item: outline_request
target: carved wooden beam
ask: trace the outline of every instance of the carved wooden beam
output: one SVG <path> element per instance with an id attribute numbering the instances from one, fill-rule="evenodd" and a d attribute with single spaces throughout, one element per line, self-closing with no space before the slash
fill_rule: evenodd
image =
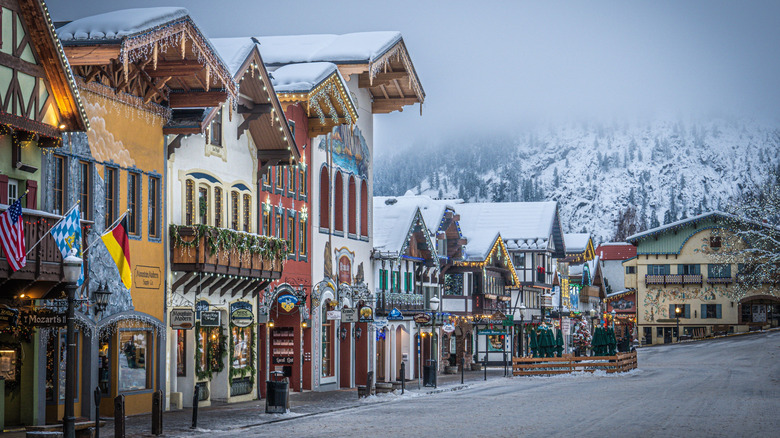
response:
<path id="1" fill-rule="evenodd" d="M 121 45 L 117 44 L 115 45 L 102 45 L 86 46 L 82 45 L 76 46 L 65 46 L 64 49 L 66 55 L 71 66 L 96 65 L 110 65 L 112 59 L 119 59 Z"/>
<path id="2" fill-rule="evenodd" d="M 228 96 L 227 92 L 221 91 L 211 91 L 209 92 L 197 92 L 171 93 L 169 96 L 169 104 L 170 108 L 188 108 L 211 107 L 215 107 L 226 101 Z"/>

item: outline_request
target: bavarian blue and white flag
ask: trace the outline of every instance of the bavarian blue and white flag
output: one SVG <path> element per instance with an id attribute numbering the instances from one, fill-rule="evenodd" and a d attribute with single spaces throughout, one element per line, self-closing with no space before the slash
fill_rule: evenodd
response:
<path id="1" fill-rule="evenodd" d="M 80 212 L 78 204 L 70 213 L 51 230 L 51 234 L 62 254 L 63 259 L 69 255 L 74 248 L 75 250 L 75 255 L 82 258 L 81 243 Z M 82 264 L 80 277 L 76 285 L 80 286 L 84 280 L 83 264 Z"/>

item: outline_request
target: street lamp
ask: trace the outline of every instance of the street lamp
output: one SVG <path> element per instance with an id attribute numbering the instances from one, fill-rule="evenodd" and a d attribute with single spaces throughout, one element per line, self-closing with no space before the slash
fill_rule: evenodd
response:
<path id="1" fill-rule="evenodd" d="M 675 307 L 675 311 L 677 323 L 677 343 L 679 343 L 680 337 L 680 329 L 679 325 L 680 321 L 681 308 L 680 307 L 676 305 Z"/>
<path id="2" fill-rule="evenodd" d="M 437 386 L 437 362 L 435 353 L 438 350 L 434 348 L 434 339 L 438 339 L 438 336 L 433 337 L 436 333 L 436 322 L 437 312 L 439 308 L 440 300 L 435 294 L 429 301 L 429 307 L 432 312 L 432 319 L 431 342 L 430 340 L 431 348 L 431 355 L 430 355 L 433 377 L 434 388 L 438 387 Z"/>
<path id="3" fill-rule="evenodd" d="M 109 302 L 112 292 L 107 289 L 106 285 L 103 283 L 99 285 L 98 289 L 93 292 L 94 302 L 95 300 L 95 311 L 96 315 L 101 312 L 105 310 Z"/>
<path id="4" fill-rule="evenodd" d="M 614 309 L 611 311 L 612 321 L 612 328 L 614 331 L 615 326 L 615 322 L 616 312 Z"/>
<path id="5" fill-rule="evenodd" d="M 83 260 L 75 255 L 75 251 L 63 259 L 63 267 L 64 279 L 66 283 L 67 299 L 67 317 L 66 340 L 67 349 L 66 358 L 66 376 L 65 399 L 65 407 L 63 421 L 63 426 L 64 438 L 75 438 L 74 396 L 76 379 L 75 372 L 75 359 L 76 355 L 75 340 L 75 294 L 77 287 L 77 283 L 80 276 Z"/>
<path id="6" fill-rule="evenodd" d="M 522 302 L 519 307 L 521 320 L 520 344 L 520 353 L 521 357 L 526 355 L 524 351 L 524 311 L 526 310 L 526 306 Z"/>

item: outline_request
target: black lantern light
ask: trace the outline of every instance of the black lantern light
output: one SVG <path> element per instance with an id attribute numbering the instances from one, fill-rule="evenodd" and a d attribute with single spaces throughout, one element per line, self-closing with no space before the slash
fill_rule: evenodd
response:
<path id="1" fill-rule="evenodd" d="M 93 296 L 95 307 L 96 314 L 105 310 L 108 305 L 112 292 L 108 289 L 105 283 L 101 283 L 97 289 L 93 292 Z"/>

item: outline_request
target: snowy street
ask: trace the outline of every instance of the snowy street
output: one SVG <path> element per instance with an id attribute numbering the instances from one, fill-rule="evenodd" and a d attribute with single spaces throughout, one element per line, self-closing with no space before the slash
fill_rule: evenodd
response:
<path id="1" fill-rule="evenodd" d="M 328 414 L 310 416 L 241 430 L 209 431 L 209 436 L 280 436 L 330 437 L 349 436 L 478 436 L 499 437 L 532 436 L 643 436 L 724 437 L 774 435 L 780 426 L 776 413 L 780 405 L 780 364 L 777 359 L 780 351 L 780 331 L 704 342 L 644 348 L 639 351 L 639 369 L 624 375 L 587 375 L 507 379 L 499 378 L 472 385 L 467 389 L 430 395 L 382 396 L 366 400 L 358 407 Z"/>

